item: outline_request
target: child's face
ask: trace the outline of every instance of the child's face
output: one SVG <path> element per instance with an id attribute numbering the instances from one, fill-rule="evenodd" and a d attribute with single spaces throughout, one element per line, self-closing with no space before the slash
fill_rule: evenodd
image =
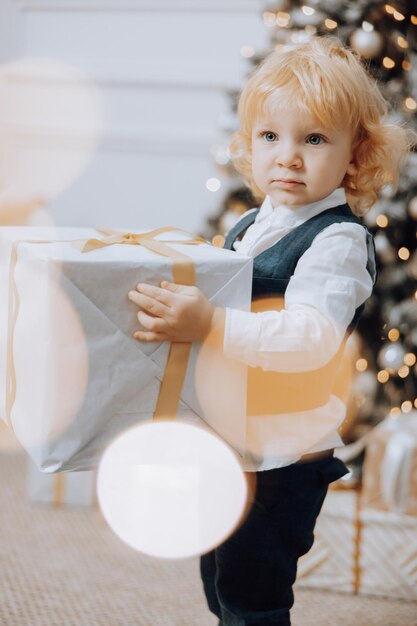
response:
<path id="1" fill-rule="evenodd" d="M 265 194 L 270 196 L 273 207 L 283 204 L 294 207 L 317 201 L 325 197 L 340 186 L 346 173 L 354 174 L 356 169 L 352 159 L 352 139 L 350 130 L 346 129 L 333 130 L 322 126 L 304 112 L 293 106 L 285 105 L 269 112 L 263 119 L 259 119 L 255 122 L 252 133 L 252 170 L 255 183 Z"/>

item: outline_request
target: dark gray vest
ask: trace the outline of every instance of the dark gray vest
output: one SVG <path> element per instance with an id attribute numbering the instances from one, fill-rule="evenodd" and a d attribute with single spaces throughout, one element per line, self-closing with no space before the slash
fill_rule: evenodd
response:
<path id="1" fill-rule="evenodd" d="M 359 218 L 354 215 L 347 203 L 324 211 L 304 222 L 282 238 L 275 244 L 254 258 L 254 263 L 252 293 L 252 299 L 270 296 L 283 296 L 299 259 L 310 246 L 317 235 L 325 228 L 335 223 L 348 222 L 359 224 L 365 228 L 367 235 L 368 258 L 367 269 L 374 281 L 376 277 L 375 260 L 375 250 L 372 236 Z M 254 222 L 259 210 L 257 209 L 244 216 L 231 230 L 226 237 L 224 248 L 232 249 L 233 244 L 237 239 L 242 237 L 244 233 Z M 364 309 L 364 303 L 357 308 L 348 328 L 349 333 L 354 330 Z"/>

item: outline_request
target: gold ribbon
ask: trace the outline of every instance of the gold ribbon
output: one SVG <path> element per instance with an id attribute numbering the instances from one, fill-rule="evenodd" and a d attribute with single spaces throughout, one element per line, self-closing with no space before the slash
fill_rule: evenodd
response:
<path id="1" fill-rule="evenodd" d="M 53 504 L 57 507 L 61 506 L 64 501 L 64 483 L 65 479 L 64 474 L 58 473 L 53 476 L 53 494 L 52 498 L 53 500 Z"/>
<path id="2" fill-rule="evenodd" d="M 14 278 L 14 271 L 17 260 L 17 244 L 13 241 L 10 261 L 9 274 L 8 312 L 8 329 L 6 353 L 6 387 L 5 391 L 6 395 L 5 404 L 6 416 L 6 420 L 9 426 L 12 427 L 11 420 L 11 412 L 16 396 L 16 380 L 13 353 L 13 349 L 14 329 L 17 317 L 19 304 L 19 298 L 17 289 Z"/>
<path id="3" fill-rule="evenodd" d="M 191 257 L 174 249 L 167 244 L 172 243 L 184 245 L 198 245 L 206 242 L 203 238 L 194 236 L 190 239 L 184 240 L 156 240 L 156 236 L 162 233 L 176 231 L 191 234 L 182 229 L 166 226 L 140 234 L 104 229 L 96 229 L 105 236 L 104 239 L 71 240 L 60 241 L 60 243 L 70 243 L 82 252 L 88 252 L 99 248 L 117 244 L 134 245 L 141 245 L 158 254 L 170 258 L 173 262 L 172 270 L 174 283 L 193 286 L 195 283 L 195 270 L 194 263 Z M 173 419 L 176 414 L 187 369 L 192 344 L 188 342 L 171 342 L 170 349 L 153 419 Z M 57 243 L 53 240 L 25 240 L 13 242 L 9 270 L 9 285 L 7 359 L 6 388 L 6 419 L 11 428 L 11 413 L 16 397 L 16 377 L 13 354 L 13 336 L 19 308 L 19 296 L 14 277 L 17 260 L 17 248 L 20 243 Z"/>
<path id="4" fill-rule="evenodd" d="M 361 553 L 362 531 L 361 508 L 361 502 L 360 493 L 361 485 L 359 484 L 355 490 L 355 505 L 354 528 L 354 554 L 353 573 L 354 581 L 353 579 L 354 593 L 358 595 L 361 584 Z"/>

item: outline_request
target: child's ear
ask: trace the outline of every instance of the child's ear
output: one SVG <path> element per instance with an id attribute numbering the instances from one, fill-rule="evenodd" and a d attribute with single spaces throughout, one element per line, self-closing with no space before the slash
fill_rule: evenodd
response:
<path id="1" fill-rule="evenodd" d="M 352 176 L 358 173 L 358 168 L 355 162 L 356 153 L 357 149 L 360 144 L 360 140 L 355 140 L 351 148 L 351 159 L 347 167 L 346 173 Z"/>
<path id="2" fill-rule="evenodd" d="M 350 161 L 347 167 L 346 173 L 351 176 L 357 174 L 358 170 L 358 169 L 353 159 L 352 161 Z"/>

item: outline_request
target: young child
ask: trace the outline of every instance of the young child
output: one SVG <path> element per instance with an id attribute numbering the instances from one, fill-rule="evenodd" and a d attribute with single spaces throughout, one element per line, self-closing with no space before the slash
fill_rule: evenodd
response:
<path id="1" fill-rule="evenodd" d="M 345 405 L 327 381 L 337 367 L 345 337 L 353 330 L 375 281 L 375 263 L 372 240 L 360 218 L 376 201 L 378 192 L 386 183 L 396 187 L 400 167 L 411 144 L 406 129 L 386 121 L 387 104 L 356 56 L 335 38 L 313 38 L 310 42 L 282 48 L 270 54 L 250 78 L 241 95 L 238 112 L 241 125 L 231 144 L 236 166 L 255 195 L 264 199 L 260 209 L 246 212 L 226 238 L 226 247 L 254 257 L 253 298 L 285 297 L 285 308 L 248 312 L 214 308 L 197 288 L 163 282 L 160 288 L 140 283 L 128 296 L 140 307 L 138 318 L 142 328 L 133 335 L 140 341 L 202 341 L 213 327 L 224 329 L 224 353 L 271 377 L 269 389 L 275 389 L 275 394 L 254 393 L 260 406 L 248 411 L 247 453 L 243 461 L 245 471 L 256 472 L 256 492 L 248 517 L 229 539 L 201 559 L 201 572 L 209 608 L 219 618 L 221 626 L 289 626 L 298 559 L 312 547 L 314 525 L 330 483 L 347 473 L 344 464 L 333 457 L 333 448 L 343 445 L 336 429 L 344 419 Z"/>

